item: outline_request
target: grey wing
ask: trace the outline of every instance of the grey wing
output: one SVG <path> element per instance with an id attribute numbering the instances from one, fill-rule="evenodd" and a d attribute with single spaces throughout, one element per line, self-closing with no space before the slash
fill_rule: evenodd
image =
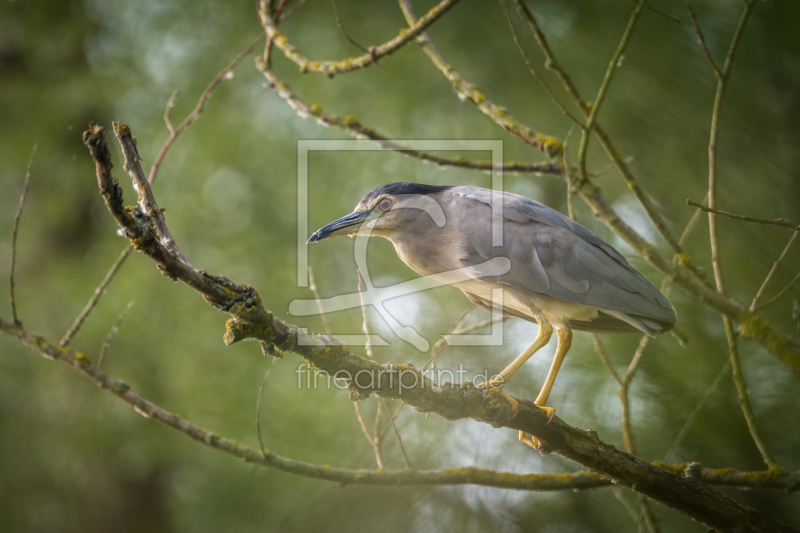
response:
<path id="1" fill-rule="evenodd" d="M 502 247 L 492 247 L 491 230 L 485 222 L 491 214 L 491 191 L 472 187 L 458 187 L 452 191 L 486 206 L 477 207 L 485 215 L 465 220 L 468 227 L 466 233 L 467 243 L 463 263 L 473 264 L 500 255 L 510 258 L 511 270 L 497 281 L 525 291 L 530 291 L 605 311 L 594 324 L 570 324 L 577 329 L 597 330 L 607 321 L 609 326 L 615 319 L 607 314 L 625 313 L 641 330 L 650 333 L 669 330 L 677 319 L 672 305 L 656 287 L 630 265 L 621 254 L 592 232 L 549 207 L 524 197 L 508 193 L 502 193 L 501 211 L 504 219 Z"/>

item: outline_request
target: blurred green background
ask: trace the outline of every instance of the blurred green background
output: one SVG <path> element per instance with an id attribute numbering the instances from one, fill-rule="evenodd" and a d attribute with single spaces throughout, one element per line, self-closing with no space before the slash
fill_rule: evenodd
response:
<path id="1" fill-rule="evenodd" d="M 5 531 L 477 531 L 637 531 L 637 527 L 610 489 L 540 494 L 475 487 L 345 487 L 248 465 L 150 421 L 71 371 L 2 336 L 0 342 L 0 519 Z M 98 194 L 92 162 L 79 136 L 89 121 L 130 123 L 146 169 L 168 136 L 161 114 L 173 89 L 181 92 L 171 116 L 176 124 L 191 110 L 208 82 L 260 32 L 253 3 L 212 0 L 20 0 L 0 3 L 0 278 L 7 279 L 13 218 L 31 148 L 39 147 L 19 236 L 16 301 L 26 328 L 58 340 L 125 245 Z M 347 137 L 296 116 L 247 59 L 214 93 L 203 115 L 176 142 L 162 165 L 154 190 L 175 238 L 194 266 L 255 286 L 276 316 L 320 332 L 320 319 L 288 316 L 289 301 L 312 296 L 296 284 L 296 141 Z M 161 405 L 204 427 L 257 447 L 254 421 L 257 391 L 269 362 L 254 342 L 225 347 L 221 340 L 225 318 L 190 290 L 161 276 L 148 258 L 133 254 L 72 344 L 95 359 L 107 332 L 129 301 L 136 302 L 112 344 L 103 369 Z M 599 117 L 676 234 L 693 214 L 685 199 L 704 200 L 707 180 L 707 142 L 715 81 L 682 2 L 652 2 L 679 22 L 645 10 Z M 800 5 L 794 2 L 759 3 L 744 33 L 724 104 L 719 142 L 720 206 L 735 213 L 800 220 Z M 411 44 L 373 67 L 331 79 L 301 73 L 276 50 L 273 67 L 303 98 L 401 139 L 503 139 L 506 160 L 539 161 L 543 157 L 455 96 L 449 84 L 416 46 Z M 631 390 L 634 434 L 640 454 L 646 461 L 663 459 L 679 431 L 728 359 L 720 317 L 676 288 L 671 293 L 688 346 L 667 335 L 650 344 Z M 511 37 L 503 3 L 464 1 L 444 16 L 429 33 L 458 71 L 531 128 L 563 139 L 571 125 L 530 75 Z M 374 459 L 345 392 L 298 389 L 295 371 L 302 360 L 289 354 L 277 362 L 264 394 L 261 423 L 267 448 L 294 459 L 351 468 L 374 468 Z M 449 422 L 406 409 L 397 421 L 412 463 L 418 469 L 471 465 L 521 473 L 574 471 L 581 467 L 554 455 L 543 458 L 517 442 L 516 433 L 468 421 Z M 314 153 L 310 160 L 310 230 L 349 212 L 367 190 L 392 181 L 490 186 L 489 176 L 473 171 L 437 168 L 397 154 L 372 152 Z M 530 3 L 555 52 L 587 98 L 594 96 L 634 3 L 544 0 Z M 800 468 L 799 382 L 758 344 L 742 342 L 742 359 L 759 425 L 778 462 L 789 471 Z M 550 398 L 562 418 L 578 427 L 595 429 L 603 439 L 621 447 L 618 389 L 594 352 L 588 334 L 578 334 Z M 747 431 L 732 381 L 726 376 L 671 459 L 746 470 L 765 467 Z M 788 230 L 721 219 L 724 271 L 730 294 L 748 303 L 789 237 Z M 335 59 L 360 54 L 338 31 L 329 1 L 309 0 L 281 29 L 312 59 Z M 389 312 L 434 343 L 471 304 L 458 289 L 445 287 L 388 302 Z M 365 46 L 387 41 L 405 24 L 397 4 L 338 0 L 338 10 L 349 33 Z M 439 367 L 500 371 L 534 336 L 535 326 L 516 320 L 508 322 L 504 348 L 445 349 Z M 311 246 L 309 257 L 322 297 L 356 290 L 352 239 Z M 737 0 L 695 2 L 711 51 L 721 64 L 743 4 Z M 596 179 L 610 203 L 666 254 L 667 248 L 615 171 Z M 784 522 L 800 526 L 799 497 L 770 490 L 722 490 Z M 566 211 L 564 182 L 551 176 L 507 175 L 504 188 Z M 370 271 L 377 286 L 415 277 L 385 241 L 370 243 Z M 373 310 L 370 326 L 392 344 L 375 350 L 377 359 L 423 365 L 429 356 L 400 341 Z M 531 359 L 508 387 L 511 394 L 534 397 L 554 353 L 552 347 Z M 657 285 L 662 279 L 576 200 L 578 220 L 617 247 Z M 797 335 L 791 292 L 764 313 L 778 332 Z M 619 370 L 628 364 L 640 336 L 605 336 L 610 356 Z M 657 504 L 653 508 L 664 531 L 706 531 L 675 511 Z M 710 270 L 705 216 L 686 246 L 698 264 Z M 799 270 L 800 246 L 795 246 L 764 296 L 773 296 Z M 360 334 L 361 314 L 355 309 L 328 316 L 335 334 Z M 544 60 L 520 18 L 513 18 L 535 65 Z M 109 142 L 129 204 L 135 198 L 112 136 Z M 405 465 L 395 439 L 385 440 L 387 467 Z M 589 170 L 608 165 L 593 142 Z M 377 403 L 372 398 L 362 405 L 370 425 Z M 489 314 L 475 308 L 468 321 L 484 320 Z M 7 297 L 2 297 L 0 315 L 11 318 Z M 416 2 L 419 13 L 433 4 Z"/>

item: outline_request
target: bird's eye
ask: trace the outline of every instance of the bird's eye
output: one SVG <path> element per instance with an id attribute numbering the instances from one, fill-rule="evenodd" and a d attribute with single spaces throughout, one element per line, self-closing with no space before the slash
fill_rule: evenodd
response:
<path id="1" fill-rule="evenodd" d="M 380 210 L 380 211 L 385 212 L 389 211 L 393 205 L 391 200 L 387 199 L 382 199 L 384 200 L 381 200 L 378 206 Z"/>

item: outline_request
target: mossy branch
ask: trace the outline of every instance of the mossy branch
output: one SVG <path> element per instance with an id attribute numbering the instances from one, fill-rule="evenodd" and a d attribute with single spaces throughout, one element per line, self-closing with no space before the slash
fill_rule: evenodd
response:
<path id="1" fill-rule="evenodd" d="M 517 474 L 467 467 L 428 471 L 392 470 L 351 470 L 297 461 L 279 456 L 265 449 L 263 455 L 259 450 L 196 425 L 146 399 L 131 389 L 128 384 L 111 378 L 100 370 L 85 354 L 61 347 L 56 343 L 0 318 L 0 331 L 15 338 L 48 359 L 61 362 L 72 367 L 98 386 L 124 401 L 140 414 L 178 431 L 200 443 L 248 462 L 311 478 L 322 479 L 345 485 L 352 484 L 395 486 L 402 485 L 454 485 L 469 484 L 506 489 L 540 491 L 579 490 L 612 486 L 611 481 L 589 471 L 559 474 Z M 702 468 L 700 474 L 703 482 L 714 485 L 723 485 L 744 488 L 766 488 L 792 492 L 800 490 L 800 472 L 788 473 L 774 470 L 747 472 L 724 468 L 720 469 Z M 679 474 L 686 468 L 685 464 L 672 465 L 656 463 L 656 467 Z"/>
<path id="2" fill-rule="evenodd" d="M 313 61 L 300 54 L 296 48 L 278 31 L 276 22 L 272 18 L 266 2 L 262 0 L 259 6 L 259 17 L 269 39 L 277 48 L 281 49 L 287 58 L 297 64 L 303 73 L 314 73 L 323 74 L 329 77 L 367 67 L 376 63 L 380 58 L 390 55 L 410 42 L 418 35 L 437 20 L 448 10 L 458 2 L 458 0 L 442 0 L 415 23 L 404 29 L 393 39 L 377 46 L 370 47 L 368 53 L 360 56 L 338 61 Z"/>
<path id="3" fill-rule="evenodd" d="M 404 155 L 443 166 L 448 166 L 485 171 L 499 170 L 512 173 L 561 174 L 561 166 L 551 161 L 546 161 L 539 163 L 517 162 L 506 162 L 495 166 L 492 161 L 473 160 L 461 157 L 447 158 L 434 153 L 411 149 L 407 146 L 390 138 L 363 124 L 352 116 L 336 116 L 325 111 L 317 104 L 309 104 L 292 91 L 288 84 L 280 78 L 259 57 L 257 65 L 269 84 L 277 93 L 302 118 L 314 118 L 320 125 L 341 129 L 359 139 L 375 141 L 383 148 L 399 152 Z"/>

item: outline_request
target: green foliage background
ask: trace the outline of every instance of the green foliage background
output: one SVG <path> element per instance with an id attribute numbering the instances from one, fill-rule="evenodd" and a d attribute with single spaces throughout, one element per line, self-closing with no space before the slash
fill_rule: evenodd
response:
<path id="1" fill-rule="evenodd" d="M 637 528 L 610 490 L 541 494 L 472 487 L 342 487 L 241 463 L 147 420 L 68 369 L 39 357 L 8 337 L 0 337 L 0 519 L 5 531 L 346 531 L 632 531 Z M 192 109 L 206 84 L 260 32 L 253 3 L 212 0 L 17 0 L 0 4 L 0 275 L 6 279 L 13 218 L 30 149 L 38 141 L 39 149 L 19 237 L 17 275 L 19 315 L 27 328 L 58 340 L 124 246 L 98 195 L 93 166 L 79 136 L 88 122 L 128 121 L 147 169 L 167 135 L 161 116 L 171 91 L 182 91 L 171 117 L 177 123 Z M 275 314 L 320 332 L 319 319 L 288 317 L 288 303 L 311 293 L 296 286 L 296 140 L 335 139 L 345 135 L 299 118 L 264 82 L 248 57 L 212 96 L 202 117 L 179 138 L 161 168 L 154 191 L 183 252 L 195 266 L 256 287 Z M 104 369 L 153 401 L 223 435 L 257 446 L 254 423 L 256 392 L 269 362 L 254 343 L 223 347 L 223 317 L 185 287 L 162 277 L 147 258 L 133 254 L 72 345 L 95 359 L 106 333 L 130 300 L 136 303 L 113 342 Z M 677 234 L 693 214 L 684 199 L 703 200 L 707 184 L 707 142 L 715 81 L 681 2 L 658 1 L 653 6 L 681 19 L 679 24 L 650 11 L 644 13 L 599 118 Z M 800 63 L 799 4 L 759 3 L 744 35 L 722 111 L 720 140 L 720 205 L 733 212 L 800 220 Z M 276 50 L 275 69 L 303 98 L 401 139 L 503 139 L 506 160 L 541 160 L 540 155 L 454 96 L 449 84 L 415 46 L 409 45 L 376 66 L 332 79 L 302 74 Z M 651 343 L 631 391 L 634 432 L 642 458 L 660 460 L 728 357 L 720 317 L 675 288 L 670 295 L 690 344 L 683 348 L 669 335 Z M 529 74 L 511 38 L 502 3 L 463 1 L 431 29 L 430 36 L 459 71 L 531 128 L 563 139 L 571 126 Z M 346 394 L 335 389 L 298 389 L 295 371 L 301 360 L 291 355 L 277 362 L 265 393 L 262 423 L 266 444 L 273 452 L 296 459 L 353 468 L 373 468 L 374 460 Z M 556 456 L 542 457 L 516 442 L 516 433 L 465 421 L 451 423 L 406 409 L 398 423 L 414 466 L 421 469 L 472 465 L 514 472 L 565 472 L 579 467 Z M 440 169 L 394 153 L 313 153 L 310 162 L 310 228 L 348 213 L 365 191 L 395 180 L 489 186 L 489 176 L 464 170 Z M 628 18 L 632 2 L 530 2 L 556 53 L 587 97 L 594 95 Z M 789 471 L 800 468 L 799 382 L 761 346 L 742 343 L 743 366 L 761 429 L 778 462 Z M 621 447 L 617 389 L 592 349 L 590 336 L 579 333 L 550 398 L 562 418 Z M 731 379 L 724 379 L 672 459 L 747 470 L 765 467 L 746 429 Z M 784 229 L 720 220 L 724 263 L 730 294 L 748 303 L 790 235 Z M 344 58 L 358 53 L 338 31 L 329 2 L 310 0 L 281 29 L 312 59 Z M 389 312 L 434 343 L 470 305 L 458 289 L 443 288 L 389 302 Z M 361 44 L 383 43 L 405 24 L 396 4 L 337 2 L 346 29 Z M 350 239 L 312 246 L 309 256 L 323 297 L 354 290 L 357 283 Z M 512 320 L 503 349 L 446 349 L 440 367 L 498 371 L 532 339 L 536 327 Z M 696 4 L 710 48 L 721 63 L 742 4 L 728 0 Z M 621 214 L 666 253 L 667 248 L 614 171 L 596 180 Z M 505 188 L 565 211 L 565 183 L 556 177 L 506 176 Z M 770 491 L 725 491 L 782 521 L 800 526 L 799 497 Z M 370 269 L 378 286 L 415 277 L 384 240 L 370 244 Z M 428 356 L 401 342 L 372 311 L 371 324 L 392 346 L 376 349 L 376 358 L 423 365 Z M 549 364 L 552 349 L 530 361 L 508 387 L 512 394 L 534 397 Z M 579 221 L 612 243 L 657 284 L 661 278 L 576 201 Z M 764 313 L 778 331 L 797 334 L 790 294 Z M 628 334 L 604 339 L 616 366 L 627 365 L 640 337 Z M 666 506 L 654 505 L 664 530 L 705 531 Z M 710 270 L 705 218 L 689 241 L 688 252 Z M 360 333 L 360 313 L 356 310 L 329 315 L 334 333 Z M 770 297 L 798 271 L 800 248 L 794 248 L 765 296 Z M 544 62 L 527 29 L 513 16 L 536 65 Z M 112 139 L 117 174 L 130 204 L 134 197 Z M 386 440 L 388 467 L 404 466 L 396 441 Z M 601 169 L 608 163 L 593 142 L 589 168 Z M 363 407 L 370 421 L 377 403 L 370 399 Z M 1 299 L 0 314 L 10 319 L 8 300 Z M 487 315 L 475 309 L 471 321 Z"/>

